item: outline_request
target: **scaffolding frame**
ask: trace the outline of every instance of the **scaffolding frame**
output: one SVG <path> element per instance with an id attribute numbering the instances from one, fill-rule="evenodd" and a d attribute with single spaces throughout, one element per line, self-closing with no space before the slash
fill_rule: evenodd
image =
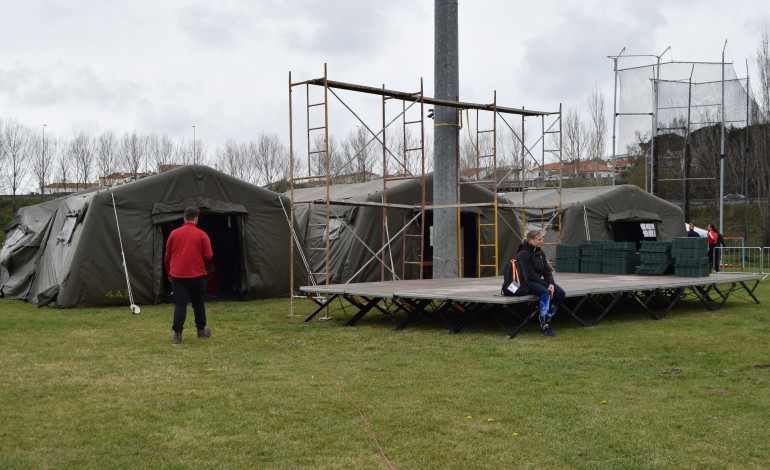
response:
<path id="1" fill-rule="evenodd" d="M 306 247 L 309 254 L 300 253 L 308 269 L 308 285 L 330 284 L 330 218 L 333 205 L 373 205 L 382 207 L 382 247 L 377 250 L 366 247 L 373 256 L 366 264 L 376 259 L 380 262 L 381 279 L 385 279 L 387 270 L 397 279 L 390 246 L 400 235 L 402 244 L 401 274 L 406 276 L 408 266 L 419 266 L 418 278 L 423 279 L 425 269 L 431 262 L 424 259 L 424 245 L 426 234 L 426 211 L 441 208 L 457 209 L 458 221 L 458 242 L 460 236 L 460 211 L 471 208 L 477 213 L 477 276 L 482 278 L 482 271 L 495 267 L 495 276 L 500 265 L 498 257 L 498 235 L 499 211 L 506 208 L 515 212 L 512 205 L 500 202 L 498 193 L 501 181 L 497 163 L 498 119 L 502 120 L 522 145 L 518 171 L 521 192 L 531 188 L 526 181 L 535 181 L 525 168 L 529 159 L 539 171 L 541 188 L 545 185 L 548 173 L 545 169 L 545 155 L 553 152 L 558 158 L 558 178 L 550 178 L 561 191 L 561 104 L 558 111 L 540 111 L 498 106 L 496 90 L 491 104 L 485 104 L 438 99 L 425 96 L 422 78 L 418 92 L 407 92 L 329 80 L 327 67 L 324 63 L 324 77 L 294 82 L 289 71 L 289 129 L 290 171 L 289 180 L 291 203 L 289 222 L 291 231 L 291 312 L 294 313 L 294 250 L 302 248 L 295 233 L 295 206 L 299 204 L 324 204 L 325 222 L 312 227 L 308 216 Z M 451 205 L 430 205 L 426 204 L 425 165 L 425 105 L 443 106 L 457 109 L 461 113 L 476 110 L 476 134 L 477 168 L 482 168 L 481 162 L 488 161 L 486 168 L 491 170 L 482 179 L 459 181 L 458 186 L 472 182 L 488 189 L 494 194 L 492 203 L 461 204 L 460 200 Z M 382 146 L 382 201 L 366 203 L 332 199 L 330 188 L 336 176 L 329 173 L 329 97 L 331 93 L 368 131 L 373 138 L 363 147 L 377 139 Z M 336 89 L 381 96 L 382 129 L 375 133 L 334 90 Z M 296 176 L 294 136 L 293 89 L 305 86 L 306 151 L 307 175 Z M 421 194 L 419 204 L 409 205 L 391 203 L 387 200 L 389 184 L 404 179 L 420 180 Z M 403 140 L 401 150 L 402 161 L 387 148 L 386 131 L 397 119 L 401 120 Z M 417 215 L 409 220 L 397 234 L 387 233 L 388 209 Z M 297 201 L 294 189 L 307 184 L 325 187 L 324 200 Z M 541 118 L 542 136 L 528 148 L 524 142 L 525 118 Z M 401 112 L 388 123 L 385 105 L 392 100 L 401 101 Z M 322 271 L 313 272 L 312 265 L 308 260 L 312 251 L 324 253 Z M 408 239 L 419 242 L 419 256 L 417 260 L 406 259 Z M 491 134 L 491 153 L 482 155 L 478 150 L 480 136 Z M 505 119 L 505 115 L 517 115 L 521 117 L 521 136 L 517 134 Z M 479 116 L 483 112 L 492 113 L 492 129 L 480 129 Z M 323 246 L 312 246 L 310 235 L 312 229 L 323 231 Z M 407 128 L 419 127 L 419 141 L 416 146 L 407 141 Z M 480 212 L 483 207 L 493 207 L 494 221 L 482 223 Z M 419 174 L 411 174 L 407 160 L 414 154 L 419 160 Z M 558 149 L 546 149 L 546 135 L 558 134 Z M 322 100 L 311 102 L 310 87 L 323 88 Z M 311 117 L 311 110 L 323 107 L 321 123 L 314 123 Z M 482 243 L 482 231 L 492 232 L 494 244 Z M 542 141 L 540 162 L 532 155 L 532 149 Z M 525 208 L 521 208 L 521 232 L 522 238 L 526 227 Z M 419 118 L 407 118 L 407 113 L 414 106 L 419 110 Z M 389 172 L 389 164 L 393 160 L 402 171 Z M 553 122 L 546 129 L 546 118 L 555 116 Z M 462 253 L 458 253 L 458 264 L 462 262 Z M 319 146 L 313 148 L 313 142 L 321 142 Z M 462 252 L 462 244 L 458 243 L 458 251 Z M 552 130 L 557 123 L 557 130 Z"/>

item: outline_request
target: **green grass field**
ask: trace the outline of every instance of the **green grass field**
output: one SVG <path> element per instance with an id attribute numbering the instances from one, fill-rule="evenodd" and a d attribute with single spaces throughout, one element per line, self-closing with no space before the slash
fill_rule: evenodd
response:
<path id="1" fill-rule="evenodd" d="M 307 300 L 298 301 L 299 316 L 289 316 L 288 299 L 209 304 L 210 341 L 195 338 L 191 313 L 183 345 L 171 345 L 171 305 L 147 306 L 136 317 L 126 308 L 55 310 L 0 298 L 0 468 L 199 468 L 450 469 L 551 468 L 766 468 L 770 460 L 770 315 L 766 303 L 770 289 L 765 281 L 757 290 L 760 306 L 734 295 L 721 311 L 707 312 L 695 298 L 686 298 L 662 320 L 654 321 L 631 303 L 595 327 L 580 327 L 565 315 L 553 323 L 558 338 L 545 338 L 530 324 L 511 341 L 496 322 L 475 323 L 456 335 L 446 335 L 442 320 L 422 321 L 398 333 L 391 329 L 399 318 L 371 313 L 352 328 L 342 326 L 346 314 L 338 310 L 331 321 L 302 322 L 314 306 Z"/>

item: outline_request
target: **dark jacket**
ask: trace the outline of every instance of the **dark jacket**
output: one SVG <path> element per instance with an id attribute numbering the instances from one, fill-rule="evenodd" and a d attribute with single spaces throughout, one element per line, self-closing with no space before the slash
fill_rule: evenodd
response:
<path id="1" fill-rule="evenodd" d="M 547 287 L 555 282 L 552 271 L 542 250 L 526 242 L 520 245 L 516 257 L 517 265 L 523 283 L 531 283 L 535 282 Z"/>

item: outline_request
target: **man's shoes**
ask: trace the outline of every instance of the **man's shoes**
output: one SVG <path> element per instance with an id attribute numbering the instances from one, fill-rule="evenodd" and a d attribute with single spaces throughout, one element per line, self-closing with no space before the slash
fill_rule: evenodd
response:
<path id="1" fill-rule="evenodd" d="M 199 329 L 197 332 L 197 337 L 203 339 L 208 338 L 210 337 L 212 333 L 211 329 L 207 328 L 202 328 L 204 329 Z"/>
<path id="2" fill-rule="evenodd" d="M 173 344 L 181 344 L 182 342 L 182 333 L 174 333 L 174 335 L 172 341 Z"/>
<path id="3" fill-rule="evenodd" d="M 540 328 L 543 335 L 551 337 L 556 337 L 556 335 L 553 331 L 549 324 L 546 324 Z"/>

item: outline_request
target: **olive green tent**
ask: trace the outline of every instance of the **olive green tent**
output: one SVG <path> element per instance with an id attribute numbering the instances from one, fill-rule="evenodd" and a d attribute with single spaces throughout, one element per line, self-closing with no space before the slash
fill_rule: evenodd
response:
<path id="1" fill-rule="evenodd" d="M 7 238 L 0 253 L 0 295 L 60 307 L 128 304 L 129 287 L 135 304 L 160 303 L 170 295 L 170 285 L 163 264 L 165 242 L 170 232 L 181 224 L 184 207 L 197 206 L 201 211 L 199 225 L 210 237 L 215 258 L 213 274 L 207 283 L 207 294 L 231 298 L 275 297 L 290 294 L 290 233 L 288 220 L 289 200 L 284 196 L 247 183 L 204 166 L 184 166 L 174 170 L 119 186 L 75 194 L 42 204 L 21 209 L 8 228 Z M 303 266 L 299 261 L 294 267 L 297 282 L 307 278 Z"/>
<path id="2" fill-rule="evenodd" d="M 588 240 L 632 241 L 637 242 L 644 240 L 670 241 L 674 238 L 686 236 L 684 216 L 681 208 L 632 185 L 619 185 L 615 186 L 533 190 L 503 194 L 509 203 L 516 208 L 518 218 L 514 223 L 522 224 L 522 220 L 527 228 L 546 230 L 546 244 L 559 244 L 576 245 Z M 546 251 L 550 258 L 555 250 L 547 246 Z"/>
<path id="3" fill-rule="evenodd" d="M 326 250 L 326 186 L 294 190 L 295 217 L 300 230 L 299 236 L 307 250 L 305 257 L 310 272 L 314 275 L 302 284 L 324 283 L 326 279 L 326 255 L 329 254 L 329 283 L 352 283 L 399 279 L 420 279 L 420 268 L 424 278 L 432 278 L 432 209 L 433 179 L 431 174 L 425 176 L 425 235 L 423 239 L 423 259 L 420 261 L 421 206 L 423 187 L 420 178 L 387 181 L 387 187 L 382 179 L 361 183 L 331 185 L 329 189 L 330 212 L 328 220 L 329 248 Z M 517 227 L 506 224 L 513 216 L 501 214 L 512 209 L 498 209 L 499 216 L 497 239 L 498 258 L 495 266 L 494 201 L 502 198 L 478 185 L 463 183 L 460 190 L 460 261 L 462 277 L 493 276 L 498 275 L 503 264 L 513 257 L 520 241 Z"/>

